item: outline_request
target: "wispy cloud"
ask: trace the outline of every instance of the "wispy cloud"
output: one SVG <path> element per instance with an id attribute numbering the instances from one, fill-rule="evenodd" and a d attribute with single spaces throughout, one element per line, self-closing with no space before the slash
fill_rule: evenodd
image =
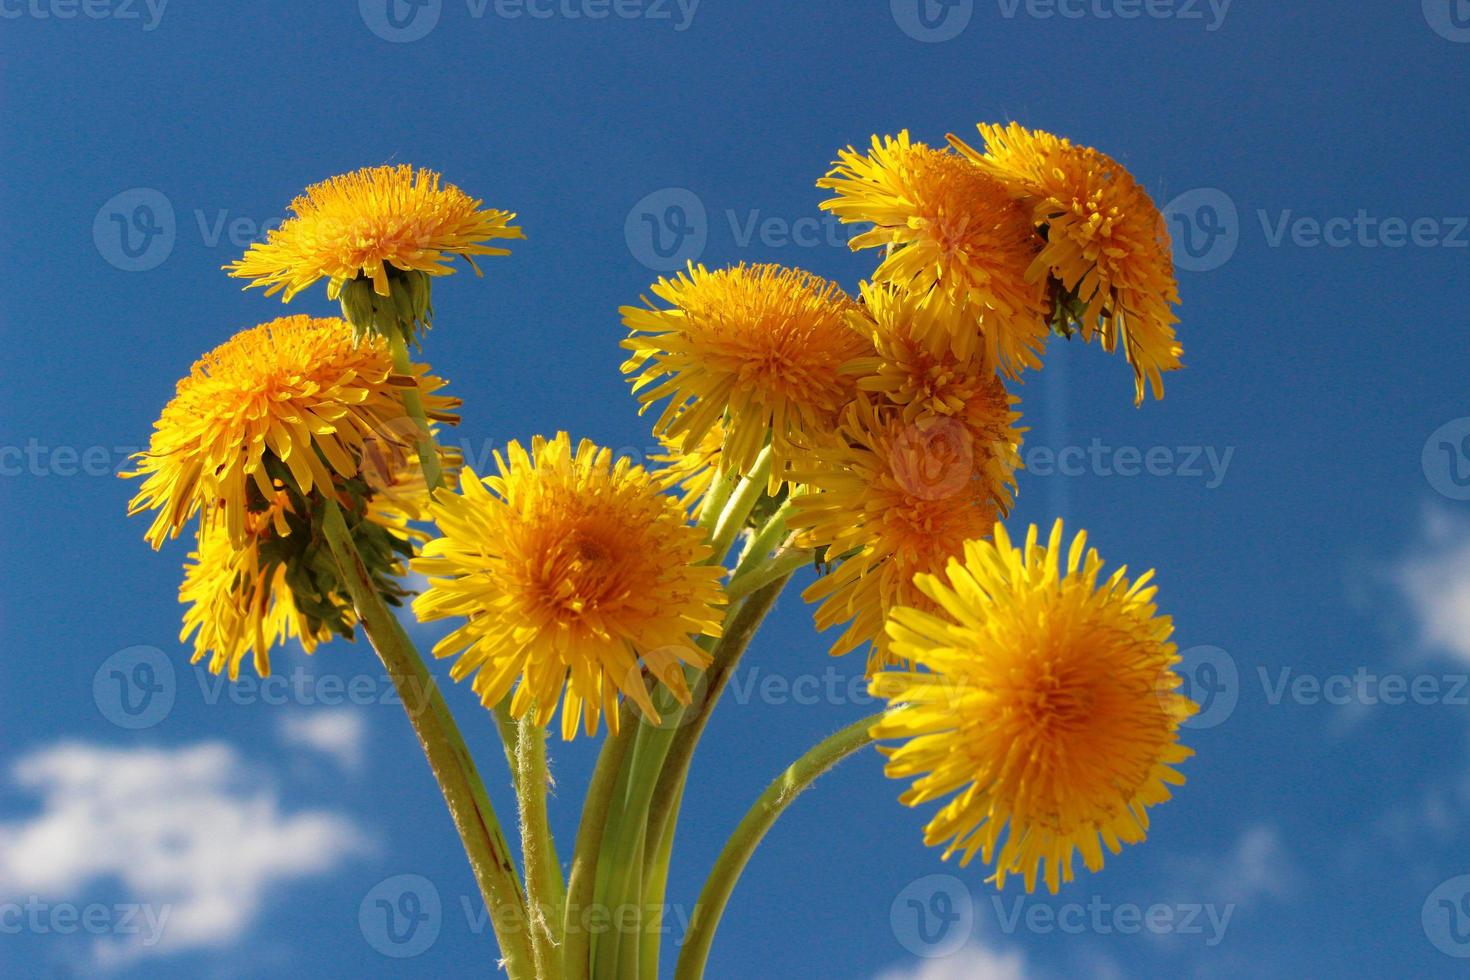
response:
<path id="1" fill-rule="evenodd" d="M 1257 824 L 1245 829 L 1228 852 L 1217 857 L 1193 859 L 1176 864 L 1175 872 L 1183 889 L 1189 893 L 1191 900 L 1236 905 L 1245 908 L 1255 907 L 1263 899 L 1288 900 L 1299 876 L 1277 828 L 1266 824 Z"/>
<path id="2" fill-rule="evenodd" d="M 950 956 L 921 961 L 911 966 L 900 967 L 878 975 L 877 980 L 1026 980 L 1028 974 L 1024 958 L 1019 951 L 1001 952 L 973 943 Z"/>
<path id="3" fill-rule="evenodd" d="M 1414 553 L 1397 566 L 1395 580 L 1415 614 L 1422 642 L 1428 646 L 1470 662 L 1470 522 L 1438 509 L 1428 513 Z"/>
<path id="4" fill-rule="evenodd" d="M 327 872 L 364 847 L 365 836 L 345 815 L 324 811 L 284 813 L 275 794 L 253 777 L 247 763 L 226 743 L 210 742 L 174 749 L 121 749 L 69 741 L 22 757 L 11 770 L 15 783 L 41 799 L 36 815 L 0 824 L 0 902 L 78 902 L 101 886 L 118 888 L 115 902 L 134 902 L 141 910 L 130 929 L 119 928 L 96 937 L 93 953 L 98 966 L 108 966 L 152 954 L 225 946 L 239 939 L 257 916 L 268 887 Z"/>
<path id="5" fill-rule="evenodd" d="M 285 745 L 306 748 L 330 757 L 345 771 L 357 773 L 362 767 L 368 730 L 362 715 L 352 708 L 318 710 L 286 715 L 279 724 L 278 734 Z"/>

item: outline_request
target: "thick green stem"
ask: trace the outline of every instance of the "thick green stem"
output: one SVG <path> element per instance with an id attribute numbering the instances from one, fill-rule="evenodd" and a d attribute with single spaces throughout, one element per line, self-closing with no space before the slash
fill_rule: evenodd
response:
<path id="1" fill-rule="evenodd" d="M 715 706 L 740 659 L 765 617 L 774 605 L 789 578 L 789 574 L 759 589 L 737 606 L 726 623 L 723 635 L 713 650 L 711 665 L 705 670 L 703 695 L 680 717 L 649 807 L 647 852 L 657 858 L 671 854 L 676 819 L 694 753 Z M 662 902 L 662 893 L 651 897 L 654 902 Z"/>
<path id="2" fill-rule="evenodd" d="M 427 487 L 431 491 L 442 485 L 443 480 L 437 448 L 418 389 L 414 386 L 402 389 L 404 406 L 417 431 L 418 452 Z M 414 375 L 406 343 L 400 329 L 387 331 L 394 372 L 411 379 Z"/>
<path id="3" fill-rule="evenodd" d="M 691 917 L 690 928 L 676 966 L 675 980 L 699 980 L 703 975 L 715 933 L 722 915 L 741 873 L 764 836 L 790 804 L 820 776 L 851 755 L 873 741 L 870 730 L 882 717 L 881 713 L 852 724 L 815 746 L 778 777 L 757 800 L 730 836 L 700 894 Z"/>
<path id="4" fill-rule="evenodd" d="M 564 928 L 564 969 L 567 980 L 588 980 L 591 975 L 591 925 L 599 859 L 608 819 L 624 756 L 634 737 L 635 717 L 628 702 L 624 702 L 620 712 L 620 733 L 615 736 L 609 732 L 600 751 L 585 797 L 569 879 Z"/>
<path id="5" fill-rule="evenodd" d="M 766 488 L 772 463 L 770 446 L 766 446 L 761 452 L 750 474 L 743 478 L 719 514 L 711 535 L 712 553 L 710 562 L 721 564 Z"/>
<path id="6" fill-rule="evenodd" d="M 526 924 L 526 905 L 511 852 L 464 740 L 438 687 L 405 632 L 374 587 L 337 504 L 329 496 L 324 507 L 323 532 L 341 571 L 365 630 L 390 675 L 443 794 L 487 906 L 507 971 L 512 980 L 533 977 L 533 956 Z"/>
<path id="7" fill-rule="evenodd" d="M 806 549 L 789 549 L 779 552 L 768 560 L 735 575 L 726 588 L 727 599 L 732 602 L 738 601 L 775 581 L 787 578 L 796 571 L 812 564 L 813 552 Z"/>
<path id="8" fill-rule="evenodd" d="M 562 975 L 561 931 L 564 919 L 565 891 L 548 820 L 547 801 L 548 774 L 546 752 L 546 731 L 534 723 L 534 712 L 528 711 L 520 723 L 516 747 L 516 780 L 520 805 L 520 822 L 533 950 L 538 980 L 558 980 Z"/>

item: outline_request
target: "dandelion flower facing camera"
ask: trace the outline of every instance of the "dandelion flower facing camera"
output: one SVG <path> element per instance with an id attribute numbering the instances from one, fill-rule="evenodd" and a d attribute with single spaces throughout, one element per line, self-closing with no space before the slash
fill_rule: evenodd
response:
<path id="1" fill-rule="evenodd" d="M 389 296 L 389 269 L 437 276 L 452 273 L 451 259 L 462 255 L 479 274 L 473 256 L 509 255 L 509 250 L 484 244 L 491 241 L 523 238 L 520 228 L 510 224 L 515 214 L 483 208 L 482 203 L 450 184 L 442 183 L 438 173 L 405 165 L 368 167 L 311 186 L 289 206 L 294 215 L 267 235 L 266 242 L 253 244 L 242 258 L 226 267 L 231 276 L 249 279 L 269 295 L 282 291 L 285 302 L 323 277 L 328 280 L 328 296 L 336 300 L 345 282 L 361 276 L 371 281 L 378 296 Z"/>
<path id="2" fill-rule="evenodd" d="M 872 733 L 878 739 L 904 739 L 903 745 L 884 749 L 889 777 L 916 780 L 901 801 L 913 806 L 954 794 L 926 827 L 926 844 L 946 844 L 945 858 L 959 852 L 962 866 L 978 855 L 993 866 L 998 887 L 1011 875 L 1022 875 L 1028 893 L 1041 875 L 1052 893 L 1072 878 L 1074 854 L 1093 872 L 1102 868 L 1104 851 L 1143 841 L 1148 827 L 1147 808 L 1170 799 L 1169 785 L 1185 781 L 1173 767 L 1193 753 L 1178 743 L 1178 728 L 1196 707 L 1179 693 L 1171 620 L 1157 615 L 1149 572 L 1130 584 L 1123 567 L 1100 581 L 1102 561 L 1080 533 L 1066 550 L 1060 520 L 1042 545 L 1033 525 L 1022 548 L 1015 548 L 999 525 L 992 541 L 971 541 L 942 577 L 920 575 L 917 587 L 937 605 L 937 612 L 898 608 L 887 626 L 895 653 L 916 666 L 877 674 L 869 686 L 891 705 Z"/>
<path id="3" fill-rule="evenodd" d="M 684 507 L 660 491 L 650 473 L 585 440 L 574 446 L 565 432 L 548 441 L 537 437 L 528 451 L 515 441 L 495 457 L 499 474 L 483 479 L 467 468 L 461 475 L 459 494 L 437 491 L 429 508 L 442 536 L 429 541 L 412 567 L 429 577 L 429 588 L 412 605 L 421 621 L 461 616 L 467 621 L 435 646 L 436 657 L 458 656 L 451 672 L 455 680 L 474 675 L 474 688 L 487 706 L 497 704 L 515 685 L 510 714 L 519 718 L 534 710 L 535 724 L 547 726 L 560 701 L 562 735 L 571 740 L 581 721 L 592 736 L 603 713 L 616 732 L 618 694 L 628 697 L 652 720 L 659 717 L 645 685 L 644 667 L 682 704 L 690 701 L 683 665 L 706 666 L 710 658 L 690 637 L 719 635 L 723 600 L 719 566 L 704 564 L 710 552 L 702 532 L 687 523 Z"/>
<path id="4" fill-rule="evenodd" d="M 943 309 L 937 322 L 947 328 L 945 338 L 960 356 L 967 356 L 982 341 L 992 354 L 992 363 L 1009 375 L 1038 366 L 1048 333 L 1043 285 L 1026 274 L 1042 245 L 1025 209 L 1014 200 L 1005 186 L 952 151 L 911 141 L 906 130 L 895 137 L 874 137 L 867 155 L 848 147 L 820 186 L 837 194 L 820 205 L 846 223 L 871 223 L 873 228 L 851 240 L 851 248 L 887 247 L 887 254 L 872 278 L 914 291 L 916 296 Z"/>
<path id="5" fill-rule="evenodd" d="M 865 339 L 846 323 L 853 302 L 838 286 L 809 273 L 773 265 L 740 266 L 711 272 L 698 265 L 673 279 L 661 279 L 652 292 L 671 307 L 624 307 L 621 312 L 631 335 L 622 345 L 634 352 L 622 369 L 635 376 L 633 388 L 644 409 L 664 397 L 669 402 L 654 426 L 654 433 L 684 453 L 695 453 L 712 428 L 723 420 L 725 435 L 720 464 L 728 472 L 748 475 L 768 442 L 772 448 L 771 493 L 777 491 L 790 464 L 810 442 L 829 432 L 855 391 L 853 379 L 842 372 L 842 365 L 869 350 Z"/>
<path id="6" fill-rule="evenodd" d="M 143 485 L 130 504 L 129 512 L 158 511 L 146 539 L 156 548 L 179 532 L 198 513 L 206 530 L 222 519 L 234 546 L 247 541 L 247 511 L 278 493 L 280 480 L 301 496 L 357 475 L 365 446 L 398 439 L 405 453 L 413 450 L 412 426 L 407 426 L 402 392 L 417 389 L 431 418 L 453 422 L 457 400 L 436 393 L 445 383 L 420 366 L 407 376 L 394 373 L 388 346 L 376 337 L 357 344 L 351 327 L 338 318 L 285 317 L 242 332 L 197 361 L 157 420 L 148 450 L 136 455 L 137 469 L 123 476 L 143 478 Z"/>

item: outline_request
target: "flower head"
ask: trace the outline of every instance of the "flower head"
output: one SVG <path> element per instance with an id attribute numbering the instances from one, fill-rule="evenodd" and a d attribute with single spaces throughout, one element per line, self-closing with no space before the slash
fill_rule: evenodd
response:
<path id="1" fill-rule="evenodd" d="M 412 604 L 421 621 L 463 616 L 467 621 L 435 646 L 435 656 L 459 656 L 451 671 L 456 680 L 474 674 L 474 688 L 487 706 L 499 703 L 519 677 L 510 711 L 518 718 L 533 710 L 537 724 L 547 725 L 561 700 L 562 737 L 572 739 L 581 720 L 591 736 L 603 712 L 616 731 L 618 692 L 632 699 L 651 719 L 659 718 L 643 680 L 640 662 L 683 704 L 691 698 L 682 672 L 685 662 L 703 668 L 710 657 L 690 640 L 690 635 L 718 636 L 721 568 L 706 563 L 710 550 L 677 501 L 659 491 L 651 475 L 585 440 L 575 447 L 564 432 L 550 440 L 534 439 L 529 453 L 516 441 L 495 456 L 499 474 L 482 480 L 470 469 L 462 471 L 459 495 L 438 490 L 430 507 L 442 537 L 430 541 L 412 567 L 430 577 L 429 589 Z"/>
<path id="2" fill-rule="evenodd" d="M 298 637 L 306 654 L 336 635 L 351 639 L 357 618 L 347 588 L 325 543 L 311 533 L 310 504 L 282 488 L 260 509 L 246 513 L 246 539 L 234 545 L 222 525 L 200 527 L 178 596 L 187 607 L 180 642 L 193 638 L 195 664 L 209 656 L 208 670 L 236 680 L 245 655 L 251 654 L 257 675 L 270 676 L 270 649 Z M 390 505 L 373 502 L 367 509 L 367 520 L 355 520 L 354 539 L 380 592 L 394 605 L 406 594 L 394 581 L 406 572 L 406 558 L 412 554 L 412 542 L 424 535 L 408 528 L 404 515 Z"/>
<path id="3" fill-rule="evenodd" d="M 155 548 L 178 533 L 197 512 L 206 529 L 222 517 L 233 545 L 240 546 L 248 539 L 246 511 L 277 493 L 279 479 L 303 495 L 358 474 L 364 446 L 396 441 L 411 448 L 416 432 L 404 409 L 402 391 L 417 387 L 432 418 L 452 421 L 457 401 L 434 393 L 445 383 L 416 366 L 412 377 L 395 374 L 387 345 L 377 337 L 355 344 L 352 330 L 343 320 L 293 316 L 243 331 L 197 361 L 157 420 L 149 448 L 136 456 L 137 469 L 123 476 L 145 478 L 128 512 L 158 511 L 146 537 Z"/>
<path id="4" fill-rule="evenodd" d="M 328 295 L 335 300 L 344 283 L 359 276 L 370 279 L 378 295 L 389 296 L 388 269 L 444 276 L 454 271 L 448 262 L 462 254 L 478 274 L 473 255 L 509 255 L 509 250 L 485 245 L 487 241 L 523 238 L 520 228 L 509 223 L 516 215 L 504 211 L 483 209 L 482 204 L 453 185 L 442 184 L 438 173 L 405 165 L 364 168 L 311 186 L 289 206 L 294 216 L 269 233 L 265 242 L 251 245 L 243 257 L 226 267 L 231 276 L 254 280 L 248 285 L 264 287 L 268 296 L 282 290 L 286 301 L 321 278 L 329 279 Z"/>
<path id="5" fill-rule="evenodd" d="M 931 302 L 961 308 L 962 315 L 938 317 L 958 355 L 967 355 L 981 339 L 995 355 L 994 364 L 1009 374 L 1040 365 L 1039 355 L 1048 334 L 1044 285 L 1026 275 L 1042 245 L 1027 212 L 998 181 L 953 152 L 913 142 L 906 131 L 895 137 L 874 137 L 867 155 L 852 148 L 840 152 L 835 169 L 817 184 L 838 194 L 821 205 L 847 223 L 870 223 L 875 227 L 851 241 L 852 249 L 885 246 L 890 251 L 874 275 L 875 280 L 909 287 L 922 297 L 939 287 Z"/>
<path id="6" fill-rule="evenodd" d="M 644 407 L 666 396 L 670 400 L 654 427 L 656 435 L 672 440 L 682 452 L 692 452 L 722 418 L 725 429 L 722 462 L 729 471 L 748 475 L 766 443 L 772 446 L 771 490 L 774 494 L 798 449 L 827 435 L 855 390 L 852 379 L 841 372 L 841 365 L 867 351 L 866 339 L 849 328 L 846 317 L 853 304 L 840 288 L 812 274 L 773 265 L 739 266 L 714 272 L 697 265 L 673 279 L 660 279 L 652 291 L 672 308 L 624 307 L 621 312 L 632 336 L 623 345 L 634 352 L 622 370 L 637 374 L 633 387 Z"/>
<path id="7" fill-rule="evenodd" d="M 1100 581 L 1102 561 L 1079 533 L 1066 551 L 1059 521 L 1043 546 L 1033 525 L 1022 548 L 1015 548 L 1000 525 L 991 541 L 971 541 L 944 576 L 920 575 L 916 585 L 938 610 L 895 609 L 887 626 L 894 652 L 916 666 L 877 674 L 870 682 L 872 693 L 891 704 L 872 734 L 878 739 L 905 739 L 903 745 L 885 749 L 891 778 L 917 777 L 902 802 L 916 805 L 955 793 L 926 827 L 926 844 L 947 843 L 945 858 L 959 851 L 964 866 L 977 854 L 994 867 L 998 887 L 1009 874 L 1023 875 L 1028 893 L 1042 872 L 1052 893 L 1071 878 L 1074 853 L 1094 872 L 1103 865 L 1103 846 L 1114 853 L 1146 837 L 1148 808 L 1171 798 L 1167 786 L 1184 782 L 1173 766 L 1193 753 L 1178 743 L 1178 728 L 1195 706 L 1175 690 L 1180 683 L 1170 618 L 1156 615 L 1150 571 L 1130 584 L 1123 567 Z"/>
<path id="8" fill-rule="evenodd" d="M 1016 416 L 1002 390 L 1000 398 L 987 404 L 991 414 L 982 425 L 968 425 L 948 417 L 929 417 L 906 423 L 897 413 L 880 413 L 867 397 L 860 397 L 845 415 L 840 439 L 816 452 L 812 462 L 796 471 L 808 492 L 796 497 L 790 525 L 801 532 L 797 542 L 804 547 L 825 547 L 830 559 L 842 558 L 838 567 L 808 588 L 803 597 L 819 604 L 815 618 L 819 629 L 850 622 L 830 651 L 838 656 L 872 640 L 870 669 L 889 661 L 891 650 L 882 626 L 890 610 L 898 605 L 923 605 L 926 601 L 913 585 L 915 573 L 940 571 L 967 540 L 985 535 L 1010 505 L 1021 435 L 1011 427 Z"/>
<path id="9" fill-rule="evenodd" d="M 1136 401 L 1143 401 L 1146 380 L 1157 398 L 1162 397 L 1162 372 L 1181 368 L 1183 351 L 1172 326 L 1178 321 L 1171 307 L 1179 302 L 1168 229 L 1156 205 L 1128 171 L 1101 151 L 1012 123 L 1007 127 L 985 124 L 978 126 L 986 147 L 984 154 L 951 135 L 950 142 L 970 161 L 1003 184 L 1030 210 L 1033 223 L 1046 229 L 1046 243 L 1030 273 L 1038 281 L 1049 272 L 1081 310 L 1074 314 L 1087 338 L 1099 331 L 1105 349 L 1113 351 L 1120 342 L 1135 373 Z"/>
<path id="10" fill-rule="evenodd" d="M 652 457 L 652 461 L 663 465 L 655 473 L 658 486 L 662 489 L 678 486 L 683 492 L 680 502 L 689 510 L 704 497 L 720 470 L 725 436 L 724 425 L 716 421 L 689 452 L 682 451 L 678 440 L 667 435 L 660 437 L 665 453 Z"/>

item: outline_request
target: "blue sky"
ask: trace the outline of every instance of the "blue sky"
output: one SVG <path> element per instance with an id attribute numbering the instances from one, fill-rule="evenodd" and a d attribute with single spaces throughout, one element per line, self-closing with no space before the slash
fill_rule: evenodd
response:
<path id="1" fill-rule="evenodd" d="M 459 441 L 471 453 L 558 428 L 636 453 L 651 442 L 620 377 L 618 305 L 635 301 L 667 258 L 798 264 L 853 286 L 873 266 L 823 220 L 814 184 L 838 148 L 905 127 L 926 141 L 1012 118 L 1096 145 L 1123 160 L 1169 211 L 1180 252 L 1187 371 L 1169 378 L 1166 400 L 1134 410 L 1127 367 L 1097 350 L 1053 344 L 1048 370 L 1020 389 L 1031 434 L 1015 525 L 1061 517 L 1087 529 L 1107 560 L 1156 569 L 1196 693 L 1210 699 L 1177 800 L 1156 810 L 1151 838 L 1055 896 L 993 895 L 981 870 L 946 866 L 920 842 L 925 813 L 903 809 L 873 752 L 847 763 L 791 809 L 747 870 L 713 950 L 712 977 L 816 977 L 1453 975 L 1470 947 L 1470 696 L 1470 407 L 1466 401 L 1469 179 L 1470 3 L 1213 3 L 1188 0 L 867 0 L 861 3 L 436 0 L 422 9 L 374 2 L 211 4 L 117 0 L 0 0 L 0 131 L 11 150 L 0 196 L 8 365 L 0 424 L 0 493 L 5 504 L 0 736 L 0 975 L 214 977 L 426 975 L 486 970 L 493 948 L 453 831 L 407 725 L 363 643 L 279 654 L 277 687 L 225 690 L 186 663 L 174 599 L 184 547 L 153 554 L 123 512 L 130 487 L 112 477 L 199 352 L 284 310 L 219 272 L 307 183 L 369 163 L 420 163 L 521 218 L 528 239 L 487 271 L 441 283 L 426 357 L 466 401 Z M 793 589 L 749 655 L 699 754 L 678 842 L 669 900 L 687 910 L 726 832 L 770 777 L 814 740 L 872 709 L 848 684 L 861 664 L 827 658 Z M 552 820 L 568 848 L 594 745 L 556 748 Z M 489 720 L 462 688 L 448 692 L 506 816 L 511 806 Z M 431 913 L 431 928 L 396 946 L 372 910 L 409 892 Z M 118 675 L 158 690 L 140 716 L 118 703 Z M 291 309 L 333 312 L 319 289 Z"/>

